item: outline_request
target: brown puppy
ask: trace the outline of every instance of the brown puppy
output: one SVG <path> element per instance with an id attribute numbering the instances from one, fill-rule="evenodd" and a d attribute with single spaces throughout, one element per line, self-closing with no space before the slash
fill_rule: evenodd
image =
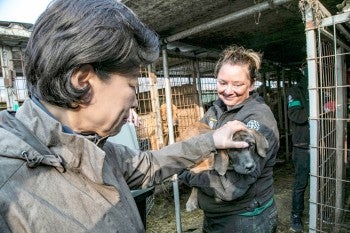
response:
<path id="1" fill-rule="evenodd" d="M 213 155 L 190 168 L 190 172 L 197 173 L 208 170 L 216 170 L 220 175 L 224 175 L 227 170 L 234 170 L 240 174 L 248 174 L 254 171 L 256 167 L 256 163 L 253 156 L 258 156 L 265 157 L 268 146 L 268 142 L 264 136 L 256 130 L 251 129 L 247 129 L 236 132 L 233 136 L 232 140 L 237 141 L 244 141 L 248 143 L 249 147 L 241 149 L 218 150 L 218 155 Z M 200 134 L 205 133 L 211 130 L 208 125 L 200 122 L 196 122 L 181 134 L 181 140 L 184 140 Z M 190 196 L 186 204 L 186 210 L 191 211 L 198 208 L 197 199 L 197 189 L 193 188 Z"/>
<path id="2" fill-rule="evenodd" d="M 160 106 L 160 110 L 162 122 L 162 130 L 164 137 L 163 141 L 165 146 L 169 144 L 169 132 L 167 118 L 167 106 L 165 103 Z M 178 114 L 178 107 L 177 109 L 176 105 L 172 104 L 171 109 L 172 113 L 173 127 L 174 135 L 175 133 L 175 139 L 178 135 L 178 127 L 179 123 Z"/>
<path id="3" fill-rule="evenodd" d="M 160 149 L 167 145 L 169 140 L 169 132 L 167 120 L 167 111 L 166 104 L 162 104 L 160 107 L 161 122 L 161 126 L 163 135 L 163 144 L 160 143 L 157 132 L 157 126 L 156 117 L 155 113 L 151 113 L 143 115 L 140 114 L 139 116 L 141 123 L 139 127 L 136 127 L 137 137 L 140 139 L 149 139 L 150 145 L 149 149 L 153 150 Z M 178 135 L 178 127 L 179 123 L 178 112 L 178 108 L 172 103 L 172 109 L 173 129 L 176 138 Z"/>

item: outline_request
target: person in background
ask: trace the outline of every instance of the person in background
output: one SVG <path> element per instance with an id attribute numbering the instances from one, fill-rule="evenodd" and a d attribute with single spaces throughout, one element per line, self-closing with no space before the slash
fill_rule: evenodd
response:
<path id="1" fill-rule="evenodd" d="M 138 83 L 139 65 L 155 62 L 159 55 L 159 37 L 142 23 L 129 8 L 117 0 L 57 0 L 52 2 L 35 23 L 25 51 L 25 75 L 27 82 L 29 96 L 15 114 L 5 111 L 0 112 L 0 232 L 55 232 L 66 233 L 99 232 L 103 233 L 114 232 L 145 232 L 136 204 L 129 189 L 147 188 L 154 185 L 190 166 L 221 148 L 241 148 L 249 146 L 244 142 L 232 142 L 232 136 L 237 130 L 244 129 L 244 125 L 237 121 L 229 122 L 216 131 L 165 147 L 161 150 L 141 152 L 122 145 L 108 142 L 107 138 L 117 134 L 130 116 L 130 108 L 137 108 L 135 89 Z"/>
<path id="2" fill-rule="evenodd" d="M 294 232 L 303 232 L 303 228 L 302 219 L 304 210 L 305 192 L 309 182 L 310 164 L 309 141 L 309 123 L 308 118 L 309 114 L 309 110 L 307 87 L 308 83 L 306 74 L 299 79 L 298 83 L 287 90 L 288 108 L 288 119 L 290 120 L 290 124 L 292 139 L 292 158 L 295 170 L 294 181 L 293 185 L 292 198 L 291 225 L 290 229 Z M 301 70 L 305 74 L 306 68 Z"/>
<path id="3" fill-rule="evenodd" d="M 227 171 L 225 175 L 221 176 L 214 170 L 196 174 L 186 171 L 180 174 L 179 179 L 189 186 L 199 188 L 198 195 L 198 205 L 204 212 L 203 232 L 227 232 L 262 233 L 275 232 L 277 227 L 277 211 L 274 199 L 273 176 L 273 168 L 279 146 L 279 134 L 276 121 L 273 114 L 262 98 L 254 90 L 254 86 L 261 63 L 261 54 L 239 46 L 231 46 L 223 51 L 216 65 L 215 74 L 217 81 L 217 88 L 218 98 L 209 109 L 201 120 L 213 129 L 217 129 L 229 121 L 236 120 L 242 122 L 250 128 L 257 130 L 267 139 L 269 146 L 265 157 L 258 160 L 258 165 L 252 173 L 243 175 L 231 170 Z"/>

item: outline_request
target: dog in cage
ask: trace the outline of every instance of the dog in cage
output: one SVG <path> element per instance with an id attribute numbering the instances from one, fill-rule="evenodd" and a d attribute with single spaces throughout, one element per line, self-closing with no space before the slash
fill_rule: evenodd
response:
<path id="1" fill-rule="evenodd" d="M 163 144 L 159 143 L 160 140 L 158 138 L 156 122 L 156 113 L 151 113 L 144 115 L 139 115 L 141 121 L 141 125 L 137 129 L 137 135 L 140 141 L 146 140 L 149 141 L 148 146 L 140 147 L 144 150 L 149 149 L 156 150 L 168 145 L 169 139 L 169 131 L 167 119 L 167 108 L 165 103 L 160 106 L 161 126 L 162 131 L 163 135 Z M 175 138 L 178 137 L 178 127 L 179 123 L 178 112 L 178 108 L 173 103 L 171 107 L 172 111 L 172 117 L 173 129 L 175 134 Z"/>
<path id="2" fill-rule="evenodd" d="M 169 144 L 169 131 L 167 119 L 167 106 L 165 103 L 160 106 L 160 111 L 162 123 L 163 141 L 165 146 Z M 178 108 L 175 106 L 177 105 L 172 104 L 171 107 L 172 113 L 172 117 L 173 131 L 176 139 L 178 136 L 178 129 L 179 123 L 178 112 Z"/>
<path id="3" fill-rule="evenodd" d="M 211 156 L 190 168 L 190 172 L 199 173 L 208 170 L 216 170 L 219 175 L 224 175 L 227 170 L 233 170 L 238 173 L 244 175 L 252 173 L 255 170 L 257 157 L 265 157 L 268 147 L 268 142 L 264 136 L 256 130 L 247 128 L 249 129 L 239 131 L 234 134 L 232 140 L 237 141 L 246 141 L 250 146 L 246 148 L 240 149 L 219 150 L 217 155 L 212 154 Z M 180 140 L 185 140 L 203 133 L 205 133 L 211 130 L 209 126 L 201 122 L 197 122 L 192 125 L 180 135 Z M 190 212 L 198 208 L 197 194 L 198 190 L 193 187 L 189 198 L 186 204 L 186 210 Z"/>

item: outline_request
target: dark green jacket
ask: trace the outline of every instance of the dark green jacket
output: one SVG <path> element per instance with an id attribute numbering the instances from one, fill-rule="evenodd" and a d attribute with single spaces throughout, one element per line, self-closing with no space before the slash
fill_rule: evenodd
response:
<path id="1" fill-rule="evenodd" d="M 291 130 L 292 136 L 292 142 L 294 146 L 306 149 L 310 148 L 309 147 L 309 124 L 308 117 L 309 115 L 307 93 L 307 88 L 300 85 L 296 85 L 288 90 L 287 99 L 288 97 L 288 117 L 290 121 Z"/>

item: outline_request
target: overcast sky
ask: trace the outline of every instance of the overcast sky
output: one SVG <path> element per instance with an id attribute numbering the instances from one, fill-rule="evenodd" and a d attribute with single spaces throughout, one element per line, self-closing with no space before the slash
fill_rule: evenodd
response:
<path id="1" fill-rule="evenodd" d="M 33 24 L 38 17 L 46 8 L 50 0 L 0 0 L 0 21 L 20 22 L 27 23 L 31 23 Z"/>

